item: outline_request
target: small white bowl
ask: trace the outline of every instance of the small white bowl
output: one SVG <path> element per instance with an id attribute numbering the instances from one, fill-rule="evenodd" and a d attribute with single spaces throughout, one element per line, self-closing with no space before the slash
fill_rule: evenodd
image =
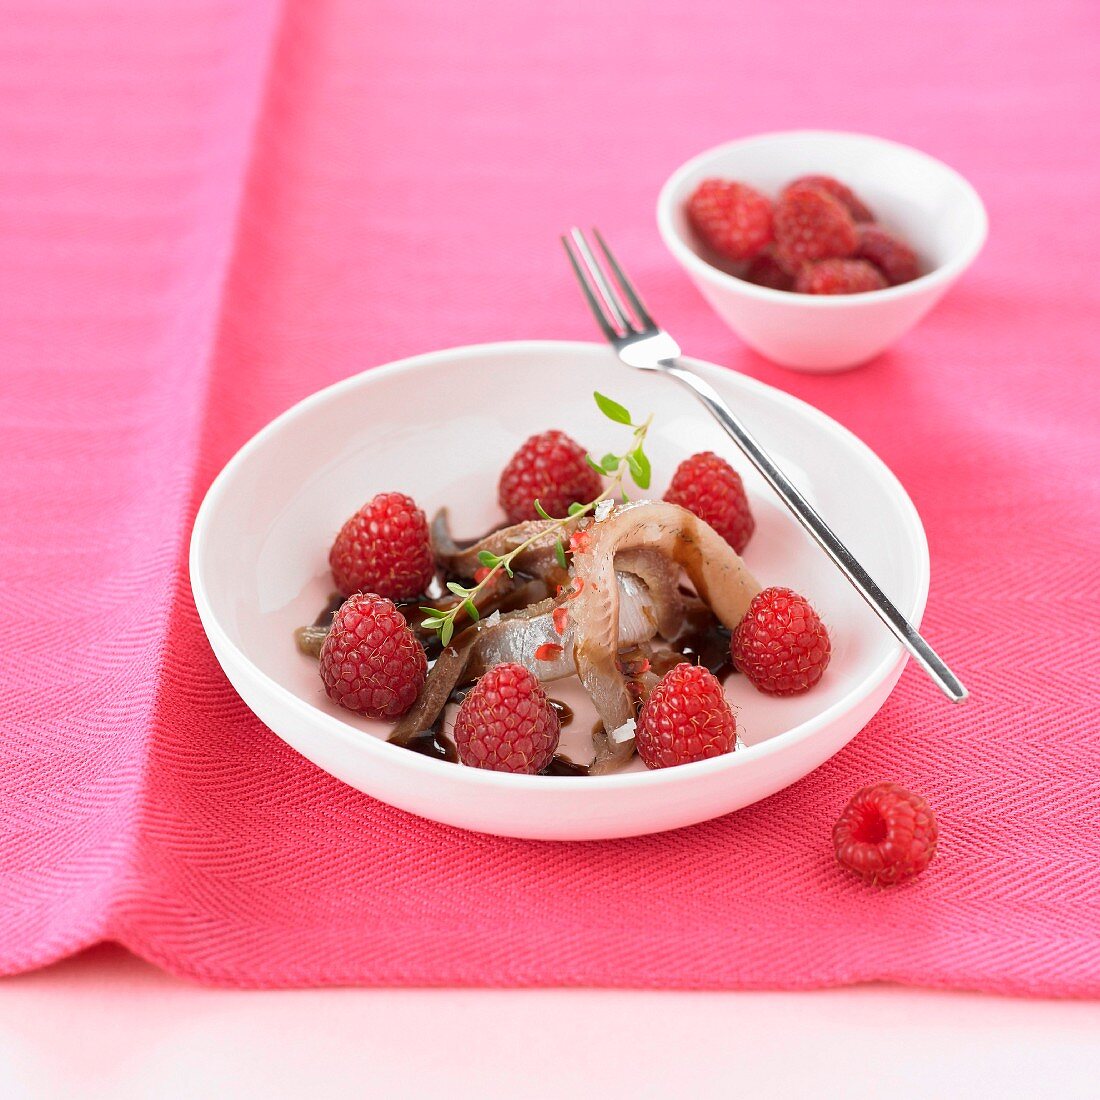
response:
<path id="1" fill-rule="evenodd" d="M 973 187 L 958 173 L 933 157 L 907 146 L 869 135 L 824 131 L 793 131 L 757 136 L 727 143 L 696 156 L 677 170 L 662 188 L 657 205 L 658 228 L 667 246 L 717 312 L 745 342 L 771 360 L 799 371 L 822 372 L 843 370 L 869 361 L 915 325 L 935 304 L 976 257 L 987 237 L 988 221 L 984 205 Z M 854 189 L 884 227 L 901 235 L 917 252 L 927 273 L 907 284 L 862 294 L 819 296 L 783 292 L 751 284 L 714 267 L 700 255 L 686 217 L 686 202 L 700 181 L 714 177 L 746 182 L 774 198 L 787 183 L 807 174 L 830 174 Z"/>
<path id="2" fill-rule="evenodd" d="M 800 778 L 834 754 L 866 724 L 887 698 L 906 662 L 904 653 L 867 607 L 695 401 L 666 378 L 624 368 L 607 346 L 543 341 L 456 348 L 377 368 L 313 395 L 265 427 L 230 461 L 209 490 L 197 517 L 191 542 L 190 575 L 198 611 L 217 658 L 245 702 L 276 734 L 320 767 L 362 791 L 417 814 L 466 829 L 548 840 L 622 837 L 688 825 L 747 805 Z M 314 619 L 333 589 L 326 552 L 342 521 L 365 500 L 383 489 L 406 490 L 429 512 L 448 504 L 459 536 L 474 535 L 501 520 L 494 497 L 500 469 L 526 435 L 559 426 L 597 450 L 613 446 L 617 429 L 594 408 L 592 389 L 613 395 L 638 414 L 658 413 L 647 446 L 654 468 L 654 495 L 660 495 L 679 461 L 702 448 L 725 452 L 744 474 L 757 525 L 744 559 L 763 584 L 788 584 L 809 597 L 830 626 L 834 656 L 821 682 L 806 695 L 781 699 L 757 694 L 741 675 L 725 683 L 746 747 L 719 758 L 649 773 L 637 760 L 629 771 L 602 777 L 527 776 L 484 771 L 428 758 L 384 741 L 391 727 L 344 711 L 327 699 L 315 664 L 296 650 L 292 630 Z M 919 625 L 929 587 L 928 549 L 917 513 L 898 481 L 867 447 L 820 411 L 753 379 L 693 360 L 691 365 L 733 405 L 912 623 Z M 594 712 L 576 682 L 558 681 L 550 689 L 577 712 L 561 744 L 590 747 Z M 551 405 L 544 380 L 554 379 Z"/>

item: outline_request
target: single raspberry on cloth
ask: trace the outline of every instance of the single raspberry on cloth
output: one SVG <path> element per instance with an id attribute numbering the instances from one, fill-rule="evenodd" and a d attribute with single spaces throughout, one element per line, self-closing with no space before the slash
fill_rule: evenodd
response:
<path id="1" fill-rule="evenodd" d="M 938 825 L 932 809 L 923 797 L 891 782 L 881 782 L 863 788 L 855 794 L 845 807 L 833 829 L 833 842 L 838 863 L 872 885 L 894 885 L 920 874 L 935 856 L 938 840 Z"/>
<path id="2" fill-rule="evenodd" d="M 731 655 L 735 665 L 759 691 L 770 695 L 789 696 L 807 691 L 819 681 L 830 660 L 831 648 L 827 630 L 814 609 L 806 599 L 788 588 L 772 587 L 763 590 L 753 599 L 745 615 L 731 636 Z"/>
<path id="3" fill-rule="evenodd" d="M 677 468 L 663 499 L 686 509 L 707 523 L 739 553 L 743 551 L 756 527 L 741 477 L 726 461 L 712 452 L 702 452 L 685 459 Z"/>
<path id="4" fill-rule="evenodd" d="M 682 663 L 668 671 L 650 692 L 637 723 L 635 741 L 638 752 L 646 766 L 652 769 L 674 766 L 717 756 L 734 751 L 736 743 L 736 722 L 720 682 L 709 670 L 701 666 Z"/>
<path id="5" fill-rule="evenodd" d="M 602 487 L 601 477 L 586 463 L 586 451 L 565 433 L 558 430 L 550 430 L 528 438 L 508 462 L 501 475 L 498 488 L 498 501 L 512 524 L 539 517 L 533 502 L 538 499 L 543 508 L 552 516 L 565 516 L 571 503 L 588 503 L 600 494 Z"/>
<path id="6" fill-rule="evenodd" d="M 771 242 L 773 235 L 772 201 L 754 189 L 742 183 L 709 178 L 698 185 L 688 201 L 687 208 L 688 220 L 703 244 L 722 258 L 738 262 L 752 259 Z"/>
<path id="7" fill-rule="evenodd" d="M 560 720 L 534 674 L 520 664 L 508 663 L 493 667 L 481 677 L 462 702 L 454 727 L 454 737 L 461 764 L 489 770 L 534 774 L 543 771 L 550 762 L 557 747 L 560 733 Z"/>
<path id="8" fill-rule="evenodd" d="M 434 575 L 435 565 L 426 518 L 410 496 L 396 492 L 385 492 L 377 495 L 350 518 L 339 532 L 330 551 L 329 562 L 337 588 L 344 596 L 363 591 L 371 591 L 391 599 L 408 599 L 425 592 Z"/>
<path id="9" fill-rule="evenodd" d="M 411 707 L 425 681 L 427 668 L 425 652 L 401 613 L 389 599 L 373 593 L 351 595 L 337 611 L 320 653 L 320 672 L 327 694 L 339 705 L 370 718 L 396 719 Z"/>
<path id="10" fill-rule="evenodd" d="M 829 259 L 805 265 L 800 271 L 795 283 L 795 291 L 806 294 L 831 295 L 862 293 L 886 288 L 887 280 L 875 266 L 861 259 Z"/>

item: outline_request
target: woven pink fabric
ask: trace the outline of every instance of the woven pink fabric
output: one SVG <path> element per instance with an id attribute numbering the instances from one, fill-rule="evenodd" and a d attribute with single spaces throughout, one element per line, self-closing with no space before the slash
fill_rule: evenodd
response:
<path id="1" fill-rule="evenodd" d="M 109 937 L 177 972 L 218 983 L 265 986 L 341 983 L 805 987 L 872 979 L 1050 995 L 1100 995 L 1100 732 L 1097 725 L 1098 353 L 1100 204 L 1100 8 L 1091 0 L 1008 3 L 993 17 L 983 0 L 874 7 L 852 0 L 747 5 L 721 0 L 458 4 L 338 0 L 2 0 L 0 119 L 0 586 L 0 968 L 18 972 Z M 876 720 L 845 751 L 796 786 L 739 814 L 676 833 L 614 843 L 550 845 L 471 835 L 422 821 L 360 795 L 301 760 L 247 712 L 215 665 L 188 594 L 184 551 L 197 501 L 223 461 L 271 416 L 317 387 L 395 357 L 459 343 L 522 337 L 595 338 L 555 239 L 574 220 L 606 229 L 661 316 L 691 350 L 805 397 L 860 434 L 902 478 L 929 529 L 934 577 L 926 630 L 974 693 L 966 709 L 952 708 L 912 669 Z M 829 379 L 783 373 L 747 351 L 717 321 L 661 248 L 652 219 L 658 184 L 686 156 L 734 135 L 807 125 L 867 130 L 923 147 L 963 170 L 989 203 L 993 235 L 977 266 L 925 323 L 870 368 Z M 926 877 L 896 892 L 869 892 L 831 865 L 830 823 L 855 787 L 886 776 L 923 790 L 941 814 L 942 852 Z"/>

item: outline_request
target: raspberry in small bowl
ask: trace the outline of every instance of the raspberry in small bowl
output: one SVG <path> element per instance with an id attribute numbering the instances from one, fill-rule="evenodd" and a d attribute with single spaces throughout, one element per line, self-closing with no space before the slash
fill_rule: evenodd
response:
<path id="1" fill-rule="evenodd" d="M 657 203 L 657 221 L 664 242 L 713 308 L 749 346 L 780 365 L 811 372 L 840 371 L 869 361 L 906 334 L 936 303 L 978 255 L 987 234 L 986 210 L 972 186 L 952 168 L 915 149 L 869 135 L 823 131 L 794 131 L 745 138 L 704 152 L 679 168 L 664 185 Z"/>

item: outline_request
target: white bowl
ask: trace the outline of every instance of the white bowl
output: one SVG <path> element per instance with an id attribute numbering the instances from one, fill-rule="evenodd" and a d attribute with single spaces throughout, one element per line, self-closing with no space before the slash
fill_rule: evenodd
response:
<path id="1" fill-rule="evenodd" d="M 676 171 L 662 188 L 657 205 L 658 228 L 667 246 L 717 312 L 748 345 L 781 365 L 804 371 L 823 372 L 847 369 L 872 359 L 915 325 L 934 305 L 975 258 L 987 237 L 987 212 L 973 187 L 957 172 L 928 155 L 901 144 L 868 135 L 822 131 L 796 131 L 757 136 L 727 143 L 696 156 Z M 908 284 L 856 295 L 806 295 L 778 291 L 748 283 L 714 267 L 698 253 L 684 210 L 687 200 L 701 180 L 714 177 L 743 181 L 774 197 L 788 182 L 808 174 L 830 174 L 850 186 L 869 206 L 881 224 L 905 238 L 919 254 L 925 274 Z"/>
<path id="2" fill-rule="evenodd" d="M 539 839 L 593 839 L 642 834 L 695 823 L 759 800 L 808 773 L 843 746 L 879 709 L 902 671 L 905 656 L 867 608 L 692 398 L 663 377 L 629 371 L 603 345 L 524 341 L 433 353 L 372 370 L 317 393 L 282 415 L 244 446 L 213 483 L 198 514 L 191 543 L 190 570 L 196 604 L 217 658 L 245 702 L 280 737 L 323 769 L 368 794 L 437 821 L 486 832 Z M 457 535 L 474 535 L 500 520 L 494 495 L 500 469 L 525 436 L 556 425 L 600 453 L 621 444 L 623 429 L 601 417 L 590 398 L 594 388 L 616 397 L 637 413 L 656 412 L 650 447 L 657 496 L 682 458 L 704 448 L 725 452 L 744 474 L 758 526 L 744 557 L 763 583 L 787 583 L 813 600 L 830 627 L 835 655 L 819 686 L 801 698 L 775 699 L 758 694 L 738 675 L 726 682 L 748 747 L 724 757 L 652 773 L 643 768 L 607 777 L 550 777 L 493 773 L 432 759 L 384 742 L 389 727 L 343 711 L 325 697 L 315 663 L 297 651 L 291 631 L 314 618 L 332 590 L 326 552 L 342 521 L 370 496 L 387 488 L 408 491 L 428 512 L 449 504 Z M 927 546 L 918 516 L 900 484 L 868 448 L 827 416 L 773 388 L 714 366 L 693 364 L 732 403 L 912 622 L 920 622 L 929 579 Z M 594 716 L 576 685 L 552 684 L 549 691 L 577 708 L 578 718 L 564 734 L 587 741 Z"/>

